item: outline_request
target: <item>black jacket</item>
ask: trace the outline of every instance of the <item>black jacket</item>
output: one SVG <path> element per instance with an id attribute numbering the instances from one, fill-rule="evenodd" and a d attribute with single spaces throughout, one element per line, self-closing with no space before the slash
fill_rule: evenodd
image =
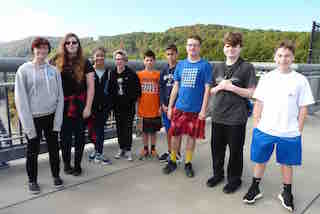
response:
<path id="1" fill-rule="evenodd" d="M 141 87 L 140 82 L 136 73 L 132 69 L 127 66 L 126 66 L 124 71 L 121 74 L 117 73 L 117 72 L 116 68 L 112 70 L 110 80 L 109 87 L 109 91 L 111 98 L 113 101 L 113 107 L 116 108 L 120 108 L 122 109 L 131 107 L 135 104 L 137 100 L 141 95 Z"/>
<path id="2" fill-rule="evenodd" d="M 107 70 L 106 70 L 100 80 L 98 76 L 95 72 L 94 79 L 95 77 L 95 92 L 92 107 L 92 111 L 95 112 L 105 110 L 103 109 L 110 110 L 112 106 L 112 99 L 108 91 L 111 73 L 111 71 Z"/>

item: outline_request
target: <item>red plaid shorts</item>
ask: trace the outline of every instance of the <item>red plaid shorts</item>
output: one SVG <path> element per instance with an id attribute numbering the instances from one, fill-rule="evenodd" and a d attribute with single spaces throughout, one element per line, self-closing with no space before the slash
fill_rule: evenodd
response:
<path id="1" fill-rule="evenodd" d="M 204 139 L 205 137 L 205 120 L 200 120 L 198 117 L 198 113 L 188 112 L 184 112 L 175 108 L 174 108 L 172 113 L 171 122 L 171 126 L 169 131 L 169 135 L 175 136 L 188 135 L 193 138 L 197 138 Z"/>

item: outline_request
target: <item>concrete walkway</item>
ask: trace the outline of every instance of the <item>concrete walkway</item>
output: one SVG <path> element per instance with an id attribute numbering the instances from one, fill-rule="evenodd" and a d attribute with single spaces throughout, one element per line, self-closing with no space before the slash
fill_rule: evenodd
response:
<path id="1" fill-rule="evenodd" d="M 51 180 L 47 154 L 39 157 L 39 181 L 41 188 L 41 194 L 37 196 L 30 195 L 27 190 L 27 183 L 24 160 L 12 161 L 9 168 L 0 171 L 0 214 L 12 214 L 21 213 L 28 214 L 43 213 L 47 214 L 62 213 L 93 214 L 127 214 L 141 214 L 145 213 L 160 214 L 181 214 L 227 213 L 248 214 L 254 213 L 265 214 L 275 214 L 288 213 L 279 203 L 277 196 L 281 189 L 281 183 L 280 170 L 274 159 L 270 162 L 261 186 L 265 196 L 253 206 L 243 204 L 242 199 L 250 184 L 252 175 L 252 164 L 249 159 L 252 121 L 248 121 L 247 136 L 245 149 L 243 183 L 242 188 L 234 194 L 227 195 L 222 192 L 223 184 L 211 189 L 206 187 L 206 181 L 212 173 L 211 167 L 210 144 L 210 122 L 207 123 L 207 140 L 199 142 L 194 157 L 193 163 L 196 174 L 194 178 L 187 178 L 184 173 L 183 165 L 179 166 L 178 170 L 171 175 L 163 175 L 161 171 L 163 165 L 156 161 L 140 161 L 136 159 L 132 162 L 124 160 L 113 160 L 113 165 L 107 166 L 98 165 L 87 161 L 88 152 L 92 150 L 92 146 L 88 144 L 83 163 L 84 174 L 79 177 L 75 177 L 61 173 L 61 177 L 65 182 L 65 188 L 61 190 L 55 190 Z M 303 138 L 303 166 L 295 168 L 293 192 L 295 197 L 296 213 L 315 214 L 320 213 L 320 181 L 319 162 L 320 146 L 319 142 L 320 136 L 320 114 L 307 117 Z M 105 153 L 111 157 L 115 154 L 118 148 L 114 139 L 105 144 Z M 158 153 L 164 152 L 166 147 L 163 133 L 159 133 Z M 134 151 L 138 153 L 142 146 L 141 139 L 137 138 L 134 142 Z"/>

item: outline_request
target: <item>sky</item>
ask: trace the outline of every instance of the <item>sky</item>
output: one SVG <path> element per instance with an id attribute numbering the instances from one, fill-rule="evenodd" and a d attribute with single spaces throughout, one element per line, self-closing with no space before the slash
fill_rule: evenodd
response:
<path id="1" fill-rule="evenodd" d="M 67 33 L 72 32 L 76 33 L 79 37 L 88 37 L 109 36 L 134 32 L 163 32 L 173 27 L 179 26 L 199 24 L 215 24 L 226 25 L 251 29 L 270 29 L 286 31 L 311 31 L 312 23 L 314 20 L 320 22 L 320 0 L 200 0 L 193 1 L 187 0 L 152 0 L 89 0 L 87 1 L 79 0 L 2 0 L 0 9 L 1 27 L 0 42 L 18 40 L 30 36 L 63 36 Z"/>

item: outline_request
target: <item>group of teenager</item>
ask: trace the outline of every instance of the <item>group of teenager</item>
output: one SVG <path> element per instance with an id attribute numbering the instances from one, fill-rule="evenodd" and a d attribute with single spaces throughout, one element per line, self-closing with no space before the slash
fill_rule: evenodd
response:
<path id="1" fill-rule="evenodd" d="M 41 140 L 44 134 L 48 147 L 50 164 L 55 187 L 59 188 L 63 186 L 63 182 L 59 175 L 59 155 L 58 132 L 61 137 L 61 148 L 65 174 L 79 176 L 82 172 L 81 163 L 84 147 L 84 129 L 88 127 L 89 138 L 95 145 L 95 151 L 89 154 L 89 160 L 105 164 L 111 164 L 111 160 L 103 154 L 104 126 L 109 114 L 113 110 L 115 116 L 118 142 L 120 147 L 114 158 L 123 158 L 133 161 L 132 144 L 132 132 L 137 102 L 137 114 L 142 123 L 143 147 L 139 155 L 139 160 L 156 159 L 167 163 L 162 170 L 164 174 L 173 173 L 177 168 L 177 161 L 184 158 L 184 169 L 187 177 L 194 177 L 195 173 L 192 165 L 192 161 L 197 139 L 204 139 L 208 101 L 210 96 L 212 104 L 210 111 L 212 123 L 211 146 L 213 176 L 208 179 L 207 186 L 213 188 L 223 181 L 225 176 L 224 167 L 226 148 L 229 147 L 229 158 L 226 175 L 227 181 L 222 190 L 227 194 L 237 191 L 242 184 L 243 160 L 243 150 L 245 142 L 246 126 L 249 113 L 249 99 L 254 99 L 253 128 L 250 158 L 255 164 L 253 172 L 252 184 L 243 198 L 244 203 L 252 204 L 262 196 L 259 186 L 268 162 L 276 145 L 276 160 L 281 166 L 283 189 L 278 197 L 284 207 L 290 211 L 294 210 L 292 190 L 292 166 L 301 165 L 301 136 L 307 111 L 307 106 L 315 102 L 307 79 L 290 67 L 294 60 L 295 47 L 291 41 L 283 40 L 275 49 L 274 58 L 277 68 L 261 77 L 258 84 L 253 65 L 240 58 L 243 41 L 242 34 L 237 32 L 227 32 L 223 38 L 224 46 L 223 51 L 226 58 L 225 62 L 212 65 L 200 56 L 202 39 L 197 35 L 192 35 L 187 38 L 186 46 L 187 58 L 178 62 L 178 50 L 174 44 L 168 45 L 165 51 L 168 63 L 161 71 L 154 69 L 156 58 L 155 53 L 148 49 L 144 54 L 144 70 L 136 72 L 127 66 L 128 56 L 124 50 L 118 50 L 113 53 L 115 68 L 107 71 L 104 64 L 106 51 L 102 46 L 93 51 L 93 66 L 83 55 L 79 38 L 73 33 L 67 34 L 62 40 L 57 53 L 48 63 L 47 57 L 52 47 L 47 39 L 39 37 L 33 41 L 31 47 L 33 59 L 20 66 L 16 74 L 15 93 L 15 102 L 19 117 L 27 139 L 26 169 L 29 181 L 29 190 L 33 193 L 40 193 L 40 187 L 37 180 L 37 161 Z M 168 151 L 159 157 L 156 147 L 156 134 L 164 125 L 167 135 Z M 181 157 L 181 137 L 186 135 L 185 157 Z M 73 166 L 71 164 L 71 150 L 73 140 L 75 148 Z"/>

